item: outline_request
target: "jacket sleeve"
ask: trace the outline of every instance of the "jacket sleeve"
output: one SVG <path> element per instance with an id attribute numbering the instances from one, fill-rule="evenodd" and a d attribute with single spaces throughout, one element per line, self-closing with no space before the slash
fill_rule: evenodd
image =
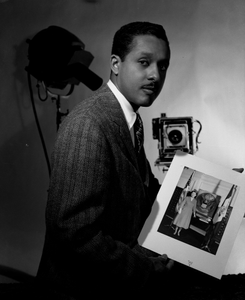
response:
<path id="1" fill-rule="evenodd" d="M 149 196 L 152 202 L 153 205 L 153 201 L 154 202 L 156 198 L 158 193 L 161 186 L 159 183 L 158 179 L 156 178 L 155 177 L 151 170 L 151 168 L 149 162 L 148 163 L 150 176 L 149 177 Z"/>

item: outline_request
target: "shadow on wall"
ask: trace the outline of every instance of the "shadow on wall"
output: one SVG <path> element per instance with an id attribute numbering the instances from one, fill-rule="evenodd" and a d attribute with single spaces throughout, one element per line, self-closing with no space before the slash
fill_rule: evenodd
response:
<path id="1" fill-rule="evenodd" d="M 1 198 L 0 221 L 0 254 L 1 264 L 8 265 L 10 269 L 6 267 L 0 268 L 0 275 L 2 270 L 20 274 L 15 268 L 22 270 L 28 270 L 31 274 L 35 274 L 38 265 L 43 244 L 44 230 L 44 214 L 46 203 L 48 185 L 49 179 L 47 166 L 36 124 L 34 118 L 30 97 L 27 74 L 25 68 L 28 63 L 27 52 L 28 54 L 28 44 L 26 43 L 27 37 L 23 42 L 15 47 L 14 71 L 11 80 L 12 89 L 7 90 L 7 95 L 0 101 L 5 101 L 7 109 L 4 118 L 6 123 L 1 130 L 4 138 L 1 142 L 0 153 L 0 176 L 1 180 L 0 189 Z M 44 135 L 49 154 L 50 153 L 56 136 L 55 105 L 50 101 L 42 102 L 38 99 L 35 103 L 37 110 L 39 119 Z M 38 95 L 34 95 L 36 100 Z"/>
<path id="2" fill-rule="evenodd" d="M 0 263 L 6 265 L 10 268 L 27 271 L 31 274 L 35 274 L 38 266 L 42 250 L 45 231 L 44 217 L 49 179 L 49 158 L 55 142 L 57 131 L 57 116 L 58 112 L 57 107 L 50 96 L 46 98 L 45 90 L 40 89 L 43 95 L 38 94 L 38 90 L 35 86 L 36 78 L 29 76 L 26 68 L 28 65 L 28 40 L 32 40 L 33 36 L 25 38 L 19 45 L 14 46 L 15 57 L 13 63 L 14 67 L 14 71 L 9 80 L 14 88 L 6 90 L 6 98 L 1 100 L 7 102 L 6 106 L 8 109 L 4 118 L 6 124 L 3 127 L 2 132 L 5 139 L 2 139 L 0 146 L 0 176 L 1 180 L 0 189 L 1 198 L 0 221 Z M 36 121 L 32 103 L 34 104 L 46 149 L 47 150 L 48 162 L 42 142 Z M 30 86 L 27 82 L 31 78 Z"/>

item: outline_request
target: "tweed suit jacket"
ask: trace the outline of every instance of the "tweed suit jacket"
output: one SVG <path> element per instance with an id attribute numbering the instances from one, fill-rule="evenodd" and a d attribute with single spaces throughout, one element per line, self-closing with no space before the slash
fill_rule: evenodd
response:
<path id="1" fill-rule="evenodd" d="M 149 214 L 160 185 L 153 175 L 143 149 L 139 159 L 136 154 L 124 115 L 119 103 L 107 85 L 104 85 L 89 98 L 80 102 L 65 119 L 60 127 L 52 157 L 52 169 L 46 213 L 46 233 L 44 247 L 37 277 L 76 297 L 87 288 L 91 292 L 96 283 L 97 289 L 110 291 L 114 287 L 117 291 L 139 289 L 147 283 L 153 272 L 153 265 L 141 247 L 137 243 L 137 238 L 145 221 Z"/>

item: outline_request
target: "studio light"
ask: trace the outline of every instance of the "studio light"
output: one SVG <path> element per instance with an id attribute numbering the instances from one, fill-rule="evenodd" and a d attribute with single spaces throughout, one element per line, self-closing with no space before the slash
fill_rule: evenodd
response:
<path id="1" fill-rule="evenodd" d="M 89 52 L 85 50 L 85 44 L 76 36 L 67 30 L 58 26 L 53 25 L 38 32 L 32 39 L 28 39 L 27 42 L 29 44 L 28 53 L 29 65 L 24 68 L 27 72 L 32 106 L 37 126 L 47 163 L 49 174 L 50 176 L 51 170 L 47 150 L 36 110 L 31 80 L 32 75 L 37 81 L 38 96 L 41 101 L 46 101 L 51 95 L 51 99 L 56 101 L 57 112 L 56 115 L 56 120 L 57 130 L 58 130 L 63 117 L 68 115 L 69 110 L 65 113 L 62 112 L 60 106 L 60 98 L 68 98 L 74 90 L 74 86 L 82 83 L 92 90 L 96 90 L 102 85 L 103 81 L 100 77 L 90 70 L 89 67 L 94 58 L 94 56 Z M 43 88 L 45 92 L 45 96 L 41 96 L 40 88 Z"/>
<path id="2" fill-rule="evenodd" d="M 77 37 L 66 29 L 54 25 L 42 30 L 35 35 L 32 40 L 27 41 L 29 45 L 28 53 L 29 65 L 25 68 L 30 74 L 40 81 L 45 83 L 47 87 L 59 89 L 64 89 L 69 84 L 73 86 L 77 85 L 81 82 L 92 90 L 96 90 L 101 86 L 103 82 L 101 78 L 88 68 L 95 57 L 89 52 L 85 50 L 85 44 Z"/>

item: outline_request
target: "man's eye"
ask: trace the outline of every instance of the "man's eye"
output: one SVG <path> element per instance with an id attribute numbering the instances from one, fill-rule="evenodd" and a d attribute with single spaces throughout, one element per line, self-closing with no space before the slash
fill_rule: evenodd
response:
<path id="1" fill-rule="evenodd" d="M 140 64 L 142 64 L 144 66 L 148 66 L 149 64 L 150 63 L 146 60 L 140 60 Z"/>
<path id="2" fill-rule="evenodd" d="M 163 64 L 159 66 L 160 68 L 160 70 L 165 71 L 168 69 L 168 64 Z"/>

